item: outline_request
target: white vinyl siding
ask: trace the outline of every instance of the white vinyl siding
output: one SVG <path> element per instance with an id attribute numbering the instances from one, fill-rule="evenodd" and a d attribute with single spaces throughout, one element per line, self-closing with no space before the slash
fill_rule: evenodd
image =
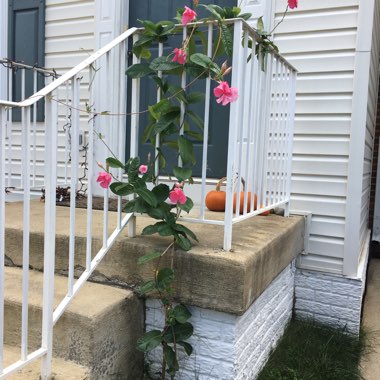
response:
<path id="1" fill-rule="evenodd" d="M 95 0 L 84 0 L 80 1 L 66 0 L 46 0 L 45 27 L 45 68 L 53 69 L 59 74 L 63 74 L 93 53 L 95 48 Z M 40 191 L 43 184 L 42 180 L 45 166 L 44 157 L 45 150 L 44 143 L 44 123 L 37 123 L 36 148 L 32 155 L 32 159 L 37 159 L 32 171 L 36 175 L 35 190 Z M 12 131 L 12 162 L 11 166 L 12 178 L 12 184 L 19 186 L 19 179 L 22 168 L 21 161 L 22 152 L 20 123 L 13 123 Z M 67 122 L 66 118 L 67 108 L 59 104 L 59 134 L 57 155 L 59 183 L 63 184 L 67 157 L 65 150 L 66 137 L 63 127 Z M 85 108 L 85 102 L 88 98 L 88 75 L 83 75 L 80 96 L 82 101 L 81 108 Z M 88 116 L 81 114 L 81 129 L 86 130 Z M 58 95 L 61 101 L 66 101 L 66 96 L 61 89 Z M 83 168 L 79 168 L 79 176 L 83 175 Z"/>
<path id="2" fill-rule="evenodd" d="M 298 9 L 289 10 L 284 22 L 279 25 L 275 33 L 275 41 L 283 55 L 298 69 L 294 151 L 291 209 L 312 212 L 312 219 L 308 254 L 301 257 L 300 264 L 305 268 L 341 273 L 343 268 L 347 183 L 352 102 L 358 15 L 358 0 L 307 0 L 299 3 Z M 275 19 L 277 23 L 281 20 L 287 1 L 277 0 Z"/>
<path id="3" fill-rule="evenodd" d="M 360 246 L 363 247 L 369 230 L 368 225 L 369 207 L 372 165 L 372 157 L 375 132 L 379 77 L 379 63 L 380 41 L 380 0 L 375 0 L 375 6 L 373 28 L 372 34 L 371 53 L 370 74 L 368 90 L 367 117 L 366 124 L 365 144 L 363 168 L 363 178 L 362 201 L 361 215 L 360 232 Z"/>

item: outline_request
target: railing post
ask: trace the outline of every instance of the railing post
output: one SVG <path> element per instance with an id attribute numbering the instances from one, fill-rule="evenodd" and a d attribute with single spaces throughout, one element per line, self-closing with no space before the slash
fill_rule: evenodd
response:
<path id="1" fill-rule="evenodd" d="M 228 149 L 227 168 L 226 172 L 227 176 L 226 189 L 226 201 L 224 227 L 224 242 L 223 246 L 224 250 L 229 251 L 232 246 L 233 207 L 234 179 L 236 167 L 236 162 L 235 162 L 237 147 L 238 130 L 239 118 L 240 118 L 239 111 L 241 99 L 238 98 L 237 101 L 230 104 L 229 132 L 228 143 Z M 239 91 L 243 91 L 241 69 L 243 62 L 241 41 L 243 28 L 243 20 L 238 20 L 234 22 L 233 58 L 232 63 L 232 74 L 231 87 L 236 87 Z"/>
<path id="2" fill-rule="evenodd" d="M 4 331 L 4 275 L 5 253 L 5 183 L 5 149 L 6 127 L 6 112 L 4 107 L 0 105 L 0 375 L 3 371 L 3 353 Z"/>
<path id="3" fill-rule="evenodd" d="M 42 345 L 47 351 L 42 360 L 41 377 L 42 380 L 48 380 L 51 374 L 52 349 L 53 329 L 53 311 L 54 289 L 55 251 L 56 219 L 56 190 L 57 158 L 57 104 L 52 98 L 58 94 L 55 91 L 50 98 L 46 96 L 45 129 L 46 140 L 45 147 L 46 151 L 45 160 L 45 216 L 44 239 L 44 268 L 43 291 L 42 341 Z"/>

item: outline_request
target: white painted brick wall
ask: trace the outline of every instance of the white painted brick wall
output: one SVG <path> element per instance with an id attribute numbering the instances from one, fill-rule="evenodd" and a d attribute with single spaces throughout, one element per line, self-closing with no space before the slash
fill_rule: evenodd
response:
<path id="1" fill-rule="evenodd" d="M 292 315 L 295 270 L 293 262 L 282 272 L 242 316 L 238 316 L 206 309 L 194 307 L 188 307 L 192 313 L 191 322 L 194 326 L 194 335 L 190 341 L 194 348 L 194 354 L 189 358 L 183 352 L 180 366 L 182 370 L 177 379 L 184 380 L 192 379 L 207 380 L 253 380 L 257 375 L 267 360 L 271 351 L 276 345 Z M 146 322 L 147 330 L 162 327 L 163 317 L 158 300 L 146 300 Z M 157 349 L 148 355 L 147 360 L 150 365 L 151 375 L 160 371 L 160 351 Z"/>
<path id="2" fill-rule="evenodd" d="M 335 326 L 345 327 L 350 333 L 359 334 L 363 294 L 365 286 L 365 271 L 362 272 L 361 277 L 357 279 L 345 278 L 340 276 L 313 271 L 297 269 L 295 281 L 295 311 L 296 317 L 304 319 L 309 319 Z"/>

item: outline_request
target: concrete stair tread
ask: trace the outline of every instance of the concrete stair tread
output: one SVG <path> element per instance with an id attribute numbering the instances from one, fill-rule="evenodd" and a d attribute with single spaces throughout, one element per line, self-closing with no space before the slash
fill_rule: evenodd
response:
<path id="1" fill-rule="evenodd" d="M 82 288 L 69 306 L 66 312 L 74 313 L 86 318 L 92 318 L 97 315 L 104 313 L 111 307 L 127 298 L 135 297 L 132 291 L 99 284 L 87 282 Z M 14 267 L 5 267 L 5 302 L 21 303 L 22 295 L 21 289 L 22 279 L 22 269 Z M 43 273 L 31 270 L 29 273 L 29 302 L 31 306 L 42 307 Z M 66 294 L 67 290 L 67 277 L 55 275 L 55 298 L 54 303 L 55 307 L 62 301 Z"/>
<path id="2" fill-rule="evenodd" d="M 88 369 L 85 367 L 72 362 L 57 358 L 53 358 L 52 366 L 53 370 L 53 380 L 81 380 L 88 379 Z M 9 376 L 8 379 L 13 380 L 39 380 L 40 374 L 41 360 L 36 360 L 36 361 L 23 368 L 23 369 Z M 20 348 L 8 345 L 4 345 L 4 356 L 5 366 L 6 366 L 20 359 Z"/>

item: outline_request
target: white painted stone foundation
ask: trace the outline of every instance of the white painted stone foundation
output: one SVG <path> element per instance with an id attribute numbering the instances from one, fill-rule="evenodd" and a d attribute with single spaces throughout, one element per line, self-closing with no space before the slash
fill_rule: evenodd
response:
<path id="1" fill-rule="evenodd" d="M 182 370 L 178 378 L 183 380 L 196 378 L 200 380 L 254 380 L 266 362 L 270 353 L 277 344 L 292 316 L 294 293 L 295 266 L 293 261 L 286 269 L 282 271 L 270 285 L 242 316 L 234 315 L 196 307 L 189 307 L 192 314 L 191 322 L 194 326 L 194 335 L 190 341 L 194 348 L 192 356 L 188 358 L 185 353 L 181 354 L 180 366 Z M 152 329 L 162 327 L 163 317 L 159 302 L 155 300 L 146 300 L 146 326 L 148 331 Z M 161 370 L 160 355 L 158 348 L 148 355 L 147 359 L 152 377 Z"/>
<path id="2" fill-rule="evenodd" d="M 302 319 L 307 319 L 334 326 L 338 326 L 346 328 L 348 332 L 357 335 L 359 334 L 363 296 L 365 288 L 365 270 L 362 271 L 360 278 L 353 279 L 336 275 L 307 270 L 297 269 L 296 273 L 295 288 L 295 317 Z"/>

